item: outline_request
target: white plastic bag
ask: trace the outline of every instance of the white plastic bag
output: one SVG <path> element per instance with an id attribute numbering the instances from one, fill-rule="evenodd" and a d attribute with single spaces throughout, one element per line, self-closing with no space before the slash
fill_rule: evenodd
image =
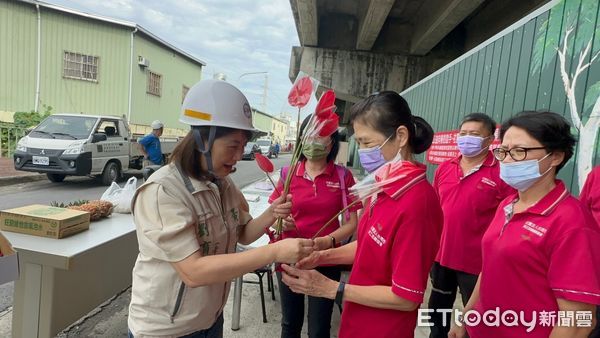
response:
<path id="1" fill-rule="evenodd" d="M 111 186 L 105 191 L 100 199 L 111 202 L 114 206 L 113 211 L 119 213 L 131 213 L 131 203 L 132 199 L 137 187 L 137 177 L 131 177 L 122 188 L 116 183 L 112 182 Z"/>

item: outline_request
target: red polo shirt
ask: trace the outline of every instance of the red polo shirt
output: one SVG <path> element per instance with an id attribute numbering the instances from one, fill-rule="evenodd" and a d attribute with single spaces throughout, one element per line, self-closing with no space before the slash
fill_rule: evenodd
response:
<path id="1" fill-rule="evenodd" d="M 580 194 L 580 199 L 583 204 L 591 211 L 598 225 L 600 226 L 600 166 L 596 166 L 588 175 L 585 183 Z"/>
<path id="2" fill-rule="evenodd" d="M 548 337 L 554 327 L 540 324 L 541 311 L 554 312 L 554 319 L 558 322 L 558 310 L 557 298 L 592 304 L 600 304 L 600 237 L 600 233 L 591 215 L 579 201 L 570 195 L 561 181 L 557 180 L 555 188 L 537 203 L 525 211 L 511 216 L 514 203 L 519 195 L 511 195 L 502 202 L 482 241 L 483 261 L 480 283 L 480 297 L 474 308 L 481 314 L 498 307 L 500 312 L 510 310 L 518 312 L 523 311 L 526 320 L 531 321 L 534 315 L 538 323 L 532 331 L 527 334 L 525 325 L 511 326 L 488 327 L 481 325 L 467 329 L 471 338 L 505 337 Z"/>
<path id="3" fill-rule="evenodd" d="M 324 172 L 312 180 L 307 174 L 305 168 L 305 161 L 301 161 L 294 175 L 291 179 L 290 188 L 290 193 L 292 196 L 292 209 L 291 214 L 295 221 L 296 227 L 298 231 L 288 231 L 282 233 L 282 238 L 312 238 L 317 231 L 338 212 L 344 208 L 343 204 L 341 186 L 337 171 L 333 162 L 329 162 Z M 348 169 L 344 168 L 345 172 L 344 178 L 347 202 L 349 205 L 353 200 L 350 195 L 348 189 L 355 184 L 352 174 Z M 278 198 L 283 190 L 283 181 L 280 179 L 277 185 L 277 189 L 272 193 L 269 199 L 269 203 Z M 335 220 L 319 235 L 322 236 L 329 234 L 339 228 L 339 221 Z M 355 211 L 363 208 L 359 202 L 358 204 L 349 209 Z M 288 171 L 288 175 L 293 174 Z"/>
<path id="4" fill-rule="evenodd" d="M 362 214 L 357 233 L 357 249 L 353 267 L 348 283 L 361 286 L 384 285 L 391 286 L 393 292 L 398 296 L 417 303 L 422 303 L 429 271 L 433 263 L 438 248 L 443 220 L 442 213 L 436 193 L 425 177 L 425 166 L 406 162 L 403 166 L 412 166 L 414 170 L 406 177 L 392 184 L 378 195 L 374 203 L 370 202 L 371 207 Z M 345 302 L 342 314 L 339 337 L 404 337 L 413 337 L 417 318 L 417 310 L 411 312 L 374 308 L 350 302 Z"/>
<path id="5" fill-rule="evenodd" d="M 461 156 L 442 163 L 435 172 L 433 185 L 438 194 L 444 215 L 444 223 L 440 246 L 436 259 L 442 266 L 475 275 L 481 271 L 481 239 L 494 216 L 499 203 L 509 195 L 515 193 L 514 189 L 509 186 L 499 177 L 499 163 L 490 151 L 481 166 L 465 176 L 460 166 Z"/>

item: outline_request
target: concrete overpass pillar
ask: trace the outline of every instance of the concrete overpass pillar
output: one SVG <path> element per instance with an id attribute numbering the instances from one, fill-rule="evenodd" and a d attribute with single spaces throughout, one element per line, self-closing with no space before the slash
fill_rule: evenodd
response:
<path id="1" fill-rule="evenodd" d="M 321 81 L 321 86 L 328 88 L 334 88 L 339 99 L 351 102 L 355 102 L 377 91 L 386 90 L 394 90 L 399 92 L 415 83 L 430 73 L 427 60 L 421 57 L 396 54 L 328 49 L 311 47 L 293 47 L 292 52 L 289 77 L 294 80 L 300 70 L 315 77 Z"/>

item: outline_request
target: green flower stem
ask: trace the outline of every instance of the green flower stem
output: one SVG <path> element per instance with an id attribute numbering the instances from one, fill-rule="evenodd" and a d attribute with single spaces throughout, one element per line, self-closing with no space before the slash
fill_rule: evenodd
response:
<path id="1" fill-rule="evenodd" d="M 341 210 L 333 217 L 320 228 L 311 239 L 313 239 L 313 240 L 318 237 L 321 232 L 330 224 L 335 220 L 343 213 L 348 210 L 353 206 L 360 202 L 362 200 L 355 200 L 355 201 L 351 203 Z"/>

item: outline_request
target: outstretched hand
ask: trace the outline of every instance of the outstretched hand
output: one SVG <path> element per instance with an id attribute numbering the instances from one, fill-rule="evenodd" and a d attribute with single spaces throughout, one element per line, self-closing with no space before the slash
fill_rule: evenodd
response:
<path id="1" fill-rule="evenodd" d="M 288 238 L 289 239 L 284 239 L 271 244 L 275 250 L 275 261 L 282 263 L 295 263 L 304 258 L 308 256 L 313 252 L 313 248 L 314 244 L 313 240 L 308 239 Z"/>
<path id="2" fill-rule="evenodd" d="M 315 270 L 301 270 L 283 263 L 281 266 L 283 270 L 282 275 L 282 281 L 289 286 L 292 291 L 312 296 L 333 299 L 335 299 L 336 294 L 339 283 L 326 277 L 317 271 Z"/>

